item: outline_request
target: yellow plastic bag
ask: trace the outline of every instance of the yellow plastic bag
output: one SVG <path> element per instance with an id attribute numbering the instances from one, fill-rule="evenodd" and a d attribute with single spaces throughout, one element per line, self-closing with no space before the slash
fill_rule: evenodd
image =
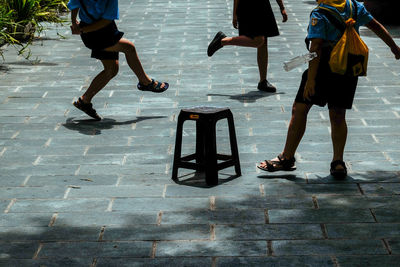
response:
<path id="1" fill-rule="evenodd" d="M 332 72 L 337 73 L 342 75 L 357 76 L 366 76 L 367 72 L 368 56 L 369 50 L 367 46 L 360 37 L 354 28 L 355 20 L 351 18 L 346 21 L 346 28 L 344 33 L 341 38 L 338 42 L 334 47 L 331 53 L 330 58 L 329 64 Z"/>

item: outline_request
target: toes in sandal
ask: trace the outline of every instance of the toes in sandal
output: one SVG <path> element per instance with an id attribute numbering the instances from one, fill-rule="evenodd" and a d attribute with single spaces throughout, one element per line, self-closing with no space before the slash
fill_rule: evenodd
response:
<path id="1" fill-rule="evenodd" d="M 160 82 L 156 81 L 153 79 L 151 79 L 151 81 L 149 84 L 145 85 L 140 83 L 140 81 L 137 85 L 137 88 L 142 91 L 149 91 L 157 93 L 161 93 L 165 91 L 169 88 L 169 84 L 165 82 Z M 161 86 L 164 85 L 164 87 Z"/>
<path id="2" fill-rule="evenodd" d="M 102 120 L 101 119 L 101 118 L 97 113 L 95 109 L 93 108 L 92 103 L 84 103 L 82 99 L 80 97 L 77 101 L 73 102 L 73 104 L 74 106 L 82 111 L 91 117 L 98 121 Z"/>
<path id="3" fill-rule="evenodd" d="M 340 160 L 336 160 L 332 162 L 331 163 L 330 173 L 334 178 L 338 179 L 342 179 L 346 178 L 347 174 L 347 168 L 344 161 Z M 337 169 L 336 167 L 338 166 L 342 166 L 344 168 Z"/>
<path id="4" fill-rule="evenodd" d="M 271 172 L 280 171 L 292 171 L 296 170 L 295 162 L 295 158 L 287 159 L 282 158 L 282 155 L 278 155 L 276 161 L 276 159 L 272 160 L 266 160 L 264 161 L 265 165 L 264 166 L 258 165 L 257 167 L 262 170 L 265 171 Z"/>

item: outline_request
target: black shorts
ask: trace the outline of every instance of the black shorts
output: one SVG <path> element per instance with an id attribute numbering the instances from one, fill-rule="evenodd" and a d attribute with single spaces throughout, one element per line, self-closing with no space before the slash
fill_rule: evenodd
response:
<path id="1" fill-rule="evenodd" d="M 119 53 L 115 52 L 105 51 L 104 49 L 112 46 L 116 44 L 122 37 L 124 33 L 119 31 L 114 21 L 103 28 L 96 31 L 81 34 L 81 38 L 86 47 L 92 50 L 91 57 L 101 60 L 117 60 L 119 57 Z M 81 23 L 82 26 L 88 25 L 82 22 Z"/>
<path id="2" fill-rule="evenodd" d="M 332 73 L 329 66 L 329 60 L 330 50 L 324 49 L 321 58 L 319 67 L 317 73 L 315 91 L 315 95 L 311 97 L 311 101 L 306 100 L 303 98 L 303 94 L 308 75 L 308 69 L 303 73 L 301 83 L 296 97 L 295 102 L 309 104 L 315 104 L 322 107 L 328 104 L 328 109 L 336 108 L 351 109 L 353 102 L 358 81 L 358 77 L 348 76 Z"/>

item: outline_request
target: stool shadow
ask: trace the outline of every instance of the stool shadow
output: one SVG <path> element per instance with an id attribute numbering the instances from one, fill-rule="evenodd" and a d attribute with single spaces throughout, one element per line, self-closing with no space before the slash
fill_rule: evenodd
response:
<path id="1" fill-rule="evenodd" d="M 99 121 L 92 119 L 88 119 L 78 120 L 73 117 L 67 119 L 65 123 L 61 125 L 70 130 L 78 131 L 79 133 L 87 135 L 100 135 L 102 130 L 106 130 L 111 129 L 115 126 L 120 125 L 127 125 L 138 122 L 151 119 L 166 118 L 166 116 L 140 116 L 133 120 L 123 121 L 118 121 L 109 118 L 105 118 Z"/>
<path id="2" fill-rule="evenodd" d="M 193 173 L 186 174 L 179 177 L 178 176 L 178 180 L 173 180 L 176 184 L 194 187 L 203 188 L 210 188 L 218 186 L 231 181 L 239 177 L 239 176 L 235 175 L 231 175 L 222 173 L 219 173 L 218 185 L 207 185 L 205 179 L 205 173 L 203 172 L 191 172 Z M 221 176 L 228 177 L 226 178 L 221 178 Z M 184 177 L 190 177 L 188 178 L 184 179 L 186 178 Z"/>
<path id="3" fill-rule="evenodd" d="M 207 94 L 207 96 L 224 96 L 228 97 L 233 100 L 236 100 L 242 103 L 253 103 L 262 98 L 267 97 L 274 95 L 281 94 L 286 94 L 282 92 L 278 93 L 270 93 L 259 91 L 250 91 L 250 92 L 243 94 L 234 95 L 220 94 Z"/>

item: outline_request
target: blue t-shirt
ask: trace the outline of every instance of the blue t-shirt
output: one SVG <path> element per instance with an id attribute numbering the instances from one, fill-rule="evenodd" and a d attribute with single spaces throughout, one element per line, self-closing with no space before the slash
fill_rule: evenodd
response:
<path id="1" fill-rule="evenodd" d="M 322 39 L 328 41 L 336 42 L 342 37 L 342 32 L 335 27 L 335 25 L 331 24 L 327 17 L 319 11 L 319 8 L 313 10 L 310 17 L 310 21 L 308 29 L 308 33 L 307 38 L 310 39 L 317 38 Z M 363 4 L 356 1 L 347 0 L 345 8 L 343 12 L 341 12 L 335 8 L 331 6 L 327 5 L 321 3 L 319 6 L 331 9 L 337 12 L 346 20 L 350 17 L 350 2 L 352 2 L 352 8 L 353 14 L 355 9 L 354 2 L 357 4 L 357 18 L 356 23 L 354 26 L 357 32 L 359 32 L 359 27 L 364 25 L 370 22 L 373 18 L 371 14 L 367 11 Z"/>
<path id="2" fill-rule="evenodd" d="M 101 19 L 114 20 L 119 19 L 119 15 L 118 0 L 80 0 L 82 1 L 76 0 L 69 0 L 68 7 L 71 10 L 75 10 L 73 9 L 79 8 L 79 16 L 80 20 L 88 24 L 90 24 L 94 22 L 81 6 L 81 1 L 86 7 L 86 9 L 90 14 L 93 17 L 97 20 Z"/>

